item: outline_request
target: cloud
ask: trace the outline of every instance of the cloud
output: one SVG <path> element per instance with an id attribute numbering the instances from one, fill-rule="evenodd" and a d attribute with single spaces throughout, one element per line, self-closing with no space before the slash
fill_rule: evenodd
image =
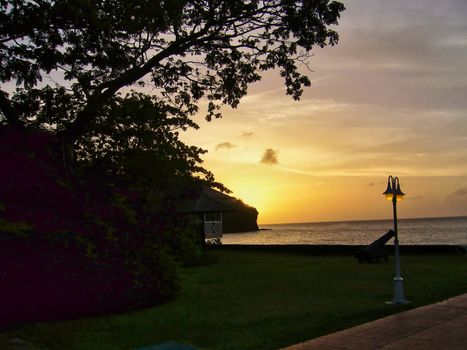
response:
<path id="1" fill-rule="evenodd" d="M 278 113 L 263 117 L 258 118 L 258 121 L 262 123 L 281 123 L 280 121 L 289 117 L 284 114 L 276 114 Z"/>
<path id="2" fill-rule="evenodd" d="M 465 186 L 458 189 L 452 193 L 447 197 L 451 198 L 455 198 L 466 197 L 467 195 L 467 186 Z"/>
<path id="3" fill-rule="evenodd" d="M 375 186 L 374 182 L 371 182 L 367 185 L 371 187 Z"/>
<path id="4" fill-rule="evenodd" d="M 425 196 L 421 195 L 417 196 L 412 196 L 414 197 L 410 196 L 406 199 L 408 200 L 420 200 L 425 199 Z"/>
<path id="5" fill-rule="evenodd" d="M 243 138 L 248 138 L 253 136 L 255 134 L 252 132 L 242 132 L 244 133 L 240 136 Z"/>
<path id="6" fill-rule="evenodd" d="M 222 149 L 230 149 L 236 147 L 235 145 L 229 142 L 224 142 L 219 144 L 218 144 L 215 149 L 216 151 Z"/>
<path id="7" fill-rule="evenodd" d="M 269 165 L 278 164 L 278 158 L 277 160 L 278 151 L 276 151 L 270 148 L 269 148 L 265 150 L 265 151 L 260 162 L 260 163 Z"/>
<path id="8" fill-rule="evenodd" d="M 421 109 L 466 108 L 467 102 L 465 98 L 467 69 L 463 63 L 467 57 L 466 43 L 467 25 L 464 18 L 467 10 L 467 2 L 463 0 L 445 0 L 441 6 L 433 0 L 399 0 L 387 1 L 381 0 L 365 1 L 347 0 L 346 4 L 347 10 L 343 14 L 337 30 L 341 35 L 339 43 L 336 47 L 316 51 L 316 55 L 313 59 L 313 67 L 316 72 L 312 77 L 320 87 L 313 96 L 329 95 L 342 96 L 353 103 L 369 101 L 391 108 L 395 106 L 415 106 Z M 319 77 L 333 75 L 325 82 L 319 82 Z"/>

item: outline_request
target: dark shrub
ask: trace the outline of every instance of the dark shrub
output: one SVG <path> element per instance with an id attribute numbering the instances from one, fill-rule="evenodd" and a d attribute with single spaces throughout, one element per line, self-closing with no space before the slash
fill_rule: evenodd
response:
<path id="1" fill-rule="evenodd" d="M 138 192 L 115 184 L 119 182 L 103 181 L 98 173 L 93 181 L 80 179 L 65 169 L 58 151 L 57 142 L 52 136 L 42 132 L 29 133 L 0 127 L 0 161 L 2 168 L 0 175 L 0 267 L 0 305 L 1 311 L 0 328 L 28 321 L 55 320 L 119 312 L 156 304 L 175 297 L 179 291 L 177 268 L 167 236 L 170 228 L 165 217 L 160 214 L 147 215 L 142 197 Z"/>

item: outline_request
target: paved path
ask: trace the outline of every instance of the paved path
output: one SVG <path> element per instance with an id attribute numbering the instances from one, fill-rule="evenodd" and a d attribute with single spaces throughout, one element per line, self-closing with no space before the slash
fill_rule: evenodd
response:
<path id="1" fill-rule="evenodd" d="M 367 350 L 381 349 L 390 350 L 402 349 L 419 350 L 467 350 L 467 293 L 438 303 L 417 308 L 338 332 L 285 348 L 282 350 L 340 350 L 344 349 Z"/>

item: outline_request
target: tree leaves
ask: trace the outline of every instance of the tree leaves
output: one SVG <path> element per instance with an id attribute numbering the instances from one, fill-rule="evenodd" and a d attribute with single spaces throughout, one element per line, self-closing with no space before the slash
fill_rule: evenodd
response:
<path id="1" fill-rule="evenodd" d="M 39 85 L 49 73 L 56 72 L 64 80 L 51 89 L 74 86 L 68 93 L 76 96 L 68 100 L 77 102 L 84 94 L 86 103 L 70 109 L 77 110 L 76 114 L 67 116 L 66 129 L 76 129 L 67 136 L 73 140 L 80 136 L 98 115 L 99 108 L 109 103 L 114 95 L 124 87 L 133 85 L 150 75 L 153 91 L 166 105 L 183 104 L 189 116 L 197 111 L 196 105 L 200 98 L 207 98 L 210 102 L 206 118 L 218 117 L 220 103 L 236 107 L 250 84 L 260 79 L 259 71 L 280 68 L 288 93 L 297 99 L 309 82 L 297 69 L 296 59 L 306 60 L 313 45 L 323 46 L 336 43 L 339 35 L 328 26 L 335 24 L 344 8 L 342 4 L 325 0 L 272 0 L 235 2 L 223 0 L 187 0 L 167 1 L 135 0 L 131 2 L 120 0 L 95 1 L 91 0 L 23 1 L 3 0 L 0 13 L 0 81 L 5 82 L 12 81 L 27 90 L 44 87 Z M 95 112 L 90 114 L 90 105 Z"/>
<path id="2" fill-rule="evenodd" d="M 159 103 L 157 99 L 141 93 L 134 92 L 124 97 L 116 97 L 109 106 L 104 109 L 90 131 L 81 138 L 77 148 L 77 155 L 82 167 L 90 169 L 98 167 L 109 175 L 116 176 L 127 180 L 133 187 L 140 188 L 166 189 L 172 187 L 183 178 L 190 179 L 197 174 L 210 179 L 210 173 L 199 166 L 202 161 L 201 157 L 206 151 L 196 147 L 185 145 L 179 138 L 179 131 L 191 127 L 198 127 L 182 113 L 177 114 L 176 110 Z"/>
<path id="3" fill-rule="evenodd" d="M 286 93 L 296 99 L 300 98 L 303 88 L 310 85 L 308 77 L 299 70 L 299 64 L 309 62 L 311 47 L 337 44 L 338 34 L 332 29 L 344 8 L 341 3 L 327 0 L 259 0 L 239 1 L 217 0 L 174 0 L 170 1 L 144 0 L 50 0 L 32 1 L 0 0 L 0 81 L 18 86 L 17 90 L 0 88 L 0 115 L 10 124 L 49 129 L 61 134 L 63 140 L 75 145 L 80 159 L 105 159 L 118 168 L 117 159 L 124 160 L 139 152 L 171 161 L 192 172 L 203 171 L 199 166 L 202 150 L 183 145 L 175 131 L 198 126 L 190 119 L 198 110 L 201 98 L 207 101 L 206 119 L 221 118 L 221 105 L 225 104 L 235 108 L 247 93 L 250 84 L 261 79 L 261 71 L 278 69 L 286 87 Z M 123 96 L 122 90 L 137 91 Z"/>

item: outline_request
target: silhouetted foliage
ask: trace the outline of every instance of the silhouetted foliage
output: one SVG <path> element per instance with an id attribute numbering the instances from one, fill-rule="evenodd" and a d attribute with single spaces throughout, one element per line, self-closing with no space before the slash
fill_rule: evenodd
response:
<path id="1" fill-rule="evenodd" d="M 0 82 L 15 82 L 18 88 L 10 97 L 3 88 L 0 92 L 0 109 L 5 119 L 12 125 L 31 125 L 52 128 L 72 142 L 92 128 L 98 119 L 107 120 L 106 109 L 113 104 L 117 93 L 127 86 L 145 86 L 164 113 L 168 112 L 186 122 L 186 126 L 194 126 L 187 119 L 198 110 L 197 102 L 203 98 L 209 100 L 206 118 L 220 117 L 219 106 L 225 103 L 235 108 L 251 83 L 259 80 L 262 71 L 278 68 L 287 88 L 286 92 L 298 100 L 302 92 L 302 87 L 310 84 L 309 79 L 298 71 L 298 63 L 307 62 L 313 46 L 335 45 L 339 36 L 330 26 L 336 23 L 344 6 L 339 2 L 324 0 L 267 0 L 259 1 L 193 0 L 155 1 L 151 0 L 117 1 L 68 0 L 56 1 L 24 1 L 2 0 L 0 10 Z M 139 123 L 137 116 L 133 116 L 135 124 Z"/>
<path id="2" fill-rule="evenodd" d="M 159 104 L 156 98 L 139 93 L 134 92 L 125 98 L 116 97 L 104 112 L 96 120 L 92 129 L 83 136 L 77 144 L 76 152 L 80 167 L 83 171 L 97 171 L 104 175 L 113 177 L 118 176 L 120 180 L 124 180 L 135 188 L 147 190 L 154 192 L 169 188 L 182 187 L 181 181 L 190 181 L 193 176 L 200 175 L 209 182 L 213 182 L 214 175 L 200 166 L 202 162 L 201 155 L 207 152 L 195 146 L 188 146 L 179 139 L 179 129 L 184 129 L 193 122 L 173 115 Z"/>
<path id="3" fill-rule="evenodd" d="M 173 246 L 178 240 L 187 240 L 175 231 L 179 225 L 184 227 L 184 221 L 180 219 L 174 222 L 175 213 L 149 215 L 142 207 L 144 203 L 139 192 L 118 185 L 118 181 L 111 181 L 106 185 L 89 180 L 84 182 L 68 175 L 54 146 L 60 142 L 48 133 L 30 132 L 25 139 L 23 131 L 0 127 L 0 162 L 3 166 L 0 176 L 0 283 L 3 287 L 0 291 L 0 297 L 4 311 L 0 318 L 0 328 L 16 322 L 59 319 L 122 311 L 155 304 L 174 297 L 178 292 L 178 280 L 174 256 L 182 256 Z"/>
<path id="4" fill-rule="evenodd" d="M 12 126 L 45 129 L 58 135 L 58 145 L 65 165 L 75 167 L 79 164 L 83 173 L 95 178 L 105 175 L 116 175 L 144 191 L 153 203 L 165 201 L 165 194 L 156 193 L 158 189 L 166 189 L 188 177 L 198 177 L 214 186 L 213 175 L 201 167 L 202 149 L 185 145 L 179 138 L 179 130 L 198 127 L 190 118 L 198 111 L 198 101 L 207 100 L 206 118 L 220 117 L 220 107 L 223 103 L 235 108 L 247 91 L 249 84 L 261 79 L 261 72 L 277 69 L 284 80 L 287 93 L 297 100 L 310 81 L 298 68 L 300 64 L 307 64 L 313 46 L 335 45 L 339 37 L 333 28 L 345 6 L 338 2 L 325 0 L 272 0 L 228 1 L 224 0 L 122 1 L 92 0 L 24 1 L 2 0 L 0 4 L 0 80 L 3 84 L 0 90 L 0 119 Z"/>

